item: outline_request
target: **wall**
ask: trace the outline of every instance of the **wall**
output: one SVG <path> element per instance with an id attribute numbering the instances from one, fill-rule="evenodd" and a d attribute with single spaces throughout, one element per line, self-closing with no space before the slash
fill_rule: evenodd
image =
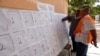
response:
<path id="1" fill-rule="evenodd" d="M 47 3 L 51 4 L 55 6 L 55 11 L 61 13 L 67 13 L 67 4 L 66 0 L 61 1 L 63 0 L 0 0 L 0 6 L 3 7 L 15 8 L 19 9 L 23 9 L 34 10 L 38 10 L 37 7 L 36 3 L 39 2 Z"/>
<path id="2" fill-rule="evenodd" d="M 65 12 L 66 8 L 64 5 L 66 5 L 65 1 L 57 0 L 57 2 L 53 0 L 41 0 L 37 1 L 31 0 L 0 0 L 0 7 L 1 5 L 0 12 L 0 56 L 57 56 L 59 53 L 63 48 L 67 42 L 67 35 L 64 23 L 61 22 L 61 19 L 66 16 L 66 13 L 68 12 Z M 46 8 L 49 6 L 46 7 L 46 5 L 50 5 L 51 7 L 52 10 L 54 6 L 54 12 L 53 10 L 49 11 L 50 10 L 46 9 L 48 11 L 43 11 L 38 8 L 37 2 L 41 2 L 45 4 L 44 8 Z"/>

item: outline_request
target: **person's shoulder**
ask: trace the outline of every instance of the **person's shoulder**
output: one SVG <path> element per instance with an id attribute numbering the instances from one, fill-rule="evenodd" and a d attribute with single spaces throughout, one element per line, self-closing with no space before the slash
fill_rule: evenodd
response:
<path id="1" fill-rule="evenodd" d="M 73 17 L 71 16 L 64 16 L 66 17 L 63 17 L 67 19 Z"/>
<path id="2" fill-rule="evenodd" d="M 84 20 L 93 20 L 94 22 L 94 20 L 90 15 L 86 15 L 84 18 L 86 19 Z"/>
<path id="3" fill-rule="evenodd" d="M 70 16 L 70 18 L 75 18 L 75 16 Z"/>
<path id="4" fill-rule="evenodd" d="M 89 15 L 85 15 L 84 18 L 91 18 L 91 16 Z"/>
<path id="5" fill-rule="evenodd" d="M 67 21 L 68 19 L 69 23 L 72 19 L 72 16 L 66 16 L 67 17 L 65 17 Z"/>

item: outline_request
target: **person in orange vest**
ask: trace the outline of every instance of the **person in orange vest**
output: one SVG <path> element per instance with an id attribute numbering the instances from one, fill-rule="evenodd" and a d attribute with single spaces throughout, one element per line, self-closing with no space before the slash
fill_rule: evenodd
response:
<path id="1" fill-rule="evenodd" d="M 90 15 L 89 17 L 90 8 L 86 6 L 84 8 L 83 6 L 80 10 L 79 16 L 81 17 L 79 23 L 78 21 L 78 25 L 77 25 L 75 30 L 74 31 L 75 38 L 76 44 L 76 56 L 87 56 L 88 44 L 91 43 L 96 47 L 97 47 L 97 37 L 95 25 L 94 20 Z"/>

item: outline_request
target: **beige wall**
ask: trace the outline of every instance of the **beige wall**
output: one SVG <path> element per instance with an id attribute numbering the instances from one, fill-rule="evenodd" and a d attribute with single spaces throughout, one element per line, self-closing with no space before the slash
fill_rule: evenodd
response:
<path id="1" fill-rule="evenodd" d="M 36 1 L 37 0 L 0 0 L 0 6 L 3 7 L 7 7 L 19 9 L 24 9 L 33 10 L 37 10 Z M 61 13 L 67 13 L 67 4 L 66 0 L 39 0 L 39 2 L 42 2 L 51 4 L 55 6 L 55 11 Z"/>

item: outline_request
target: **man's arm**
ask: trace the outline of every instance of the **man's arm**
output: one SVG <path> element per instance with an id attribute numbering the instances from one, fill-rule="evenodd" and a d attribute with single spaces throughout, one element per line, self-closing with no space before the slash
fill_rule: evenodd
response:
<path id="1" fill-rule="evenodd" d="M 97 47 L 97 35 L 96 30 L 90 30 L 91 33 L 93 38 L 92 42 L 95 47 Z"/>
<path id="2" fill-rule="evenodd" d="M 62 20 L 62 22 L 66 21 L 67 19 L 67 17 L 64 17 Z"/>
<path id="3" fill-rule="evenodd" d="M 62 22 L 66 21 L 67 19 L 70 23 L 72 20 L 73 16 L 67 16 L 63 18 L 62 17 Z"/>
<path id="4" fill-rule="evenodd" d="M 68 21 L 68 17 L 64 17 L 63 19 L 62 17 L 62 22 L 66 21 L 67 19 Z"/>

